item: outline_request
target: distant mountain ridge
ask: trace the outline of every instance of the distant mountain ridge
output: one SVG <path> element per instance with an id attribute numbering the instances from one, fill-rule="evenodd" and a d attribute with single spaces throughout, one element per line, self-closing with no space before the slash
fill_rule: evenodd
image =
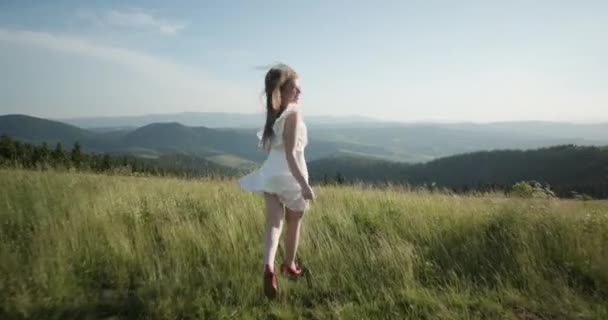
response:
<path id="1" fill-rule="evenodd" d="M 257 128 L 262 126 L 265 120 L 265 115 L 262 113 L 233 113 L 211 112 L 182 112 L 184 113 L 154 114 L 135 116 L 91 117 L 69 118 L 57 119 L 55 120 L 87 129 L 96 128 L 103 128 L 138 127 L 154 123 L 176 122 L 188 126 L 201 126 L 211 128 Z M 313 125 L 335 123 L 370 122 L 377 122 L 374 118 L 359 116 L 306 116 L 306 121 Z"/>
<path id="2" fill-rule="evenodd" d="M 504 189 L 519 180 L 539 180 L 553 184 L 561 195 L 568 195 L 570 191 L 584 192 L 599 197 L 608 197 L 608 147 L 584 146 L 593 144 L 608 145 L 607 140 L 591 140 L 586 137 L 601 137 L 602 125 L 588 126 L 586 132 L 576 130 L 577 126 L 563 127 L 568 130 L 584 133 L 583 138 L 559 138 L 554 136 L 553 125 L 545 125 L 543 134 L 534 134 L 527 125 L 518 130 L 511 128 L 514 124 L 487 127 L 483 126 L 416 124 L 405 125 L 375 124 L 366 127 L 342 126 L 319 126 L 310 131 L 310 143 L 306 150 L 311 178 L 317 181 L 337 176 L 369 182 L 394 182 L 415 184 L 434 184 L 447 187 L 479 189 L 481 185 L 497 185 Z M 220 129 L 186 126 L 176 122 L 153 123 L 134 129 L 95 132 L 59 122 L 21 115 L 0 116 L 0 135 L 5 134 L 29 143 L 47 142 L 53 148 L 52 144 L 60 142 L 66 147 L 78 141 L 87 151 L 134 155 L 141 158 L 147 158 L 167 168 L 187 168 L 192 172 L 197 172 L 197 166 L 227 172 L 226 166 L 241 172 L 259 165 L 266 155 L 258 146 L 257 129 Z M 217 167 L 207 161 L 222 166 Z"/>
<path id="3" fill-rule="evenodd" d="M 541 121 L 513 121 L 484 123 L 462 122 L 447 122 L 449 123 L 427 121 L 419 122 L 408 122 L 382 121 L 371 117 L 351 115 L 337 116 L 313 116 L 304 114 L 307 124 L 312 127 L 339 128 L 365 128 L 394 127 L 411 128 L 430 127 L 455 130 L 463 130 L 475 132 L 491 132 L 495 133 L 504 132 L 510 134 L 515 133 L 528 135 L 541 136 L 548 138 L 598 140 L 606 140 L 608 136 L 608 123 L 581 124 L 577 123 Z M 265 116 L 262 112 L 254 113 L 193 112 L 185 112 L 181 113 L 157 114 L 134 116 L 100 117 L 90 117 L 55 119 L 57 121 L 69 124 L 86 129 L 98 129 L 102 131 L 110 131 L 114 129 L 135 128 L 154 123 L 176 122 L 186 126 L 217 128 L 261 128 L 265 120 Z"/>
<path id="4" fill-rule="evenodd" d="M 78 140 L 86 139 L 94 135 L 87 130 L 71 125 L 56 121 L 19 114 L 11 114 L 0 116 L 0 134 L 5 133 L 29 141 L 43 141 L 54 142 L 59 141 L 72 143 Z"/>
<path id="5" fill-rule="evenodd" d="M 532 149 L 564 144 L 587 145 L 608 145 L 608 124 L 588 125 L 549 123 L 501 123 L 484 125 L 463 123 L 454 124 L 373 122 L 312 123 L 309 129 L 310 144 L 307 148 L 307 160 L 312 161 L 332 156 L 341 155 L 411 163 L 424 162 L 447 156 L 478 151 L 504 149 Z M 108 128 L 96 130 L 84 129 L 56 121 L 21 115 L 0 116 L 0 134 L 7 134 L 24 141 L 72 144 L 77 140 L 87 149 L 94 152 L 120 152 L 151 158 L 173 153 L 192 155 L 220 163 L 249 167 L 261 162 L 266 154 L 259 148 L 256 132 L 259 128 L 212 128 L 201 126 L 187 126 L 177 121 L 166 121 L 147 124 L 136 128 L 126 127 L 115 129 Z M 541 128 L 537 134 L 533 129 L 537 127 Z"/>

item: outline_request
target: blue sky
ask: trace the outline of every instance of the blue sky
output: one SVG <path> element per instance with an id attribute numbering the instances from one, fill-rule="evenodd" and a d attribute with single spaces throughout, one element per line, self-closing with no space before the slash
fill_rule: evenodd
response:
<path id="1" fill-rule="evenodd" d="M 303 92 L 301 104 L 308 115 L 360 115 L 400 121 L 490 121 L 537 120 L 591 122 L 608 121 L 608 1 L 448 1 L 291 1 L 64 1 L 0 0 L 0 114 L 20 113 L 53 118 L 88 116 L 132 115 L 192 111 L 215 111 L 249 113 L 264 110 L 260 96 L 265 67 L 280 61 L 291 65 L 300 73 Z"/>

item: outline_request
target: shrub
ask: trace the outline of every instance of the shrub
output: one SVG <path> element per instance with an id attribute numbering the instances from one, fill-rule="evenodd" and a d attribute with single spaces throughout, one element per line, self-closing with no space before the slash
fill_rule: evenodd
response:
<path id="1" fill-rule="evenodd" d="M 548 185 L 543 186 L 542 184 L 536 181 L 521 181 L 514 184 L 511 189 L 511 194 L 518 197 L 527 198 L 554 198 L 555 194 Z"/>

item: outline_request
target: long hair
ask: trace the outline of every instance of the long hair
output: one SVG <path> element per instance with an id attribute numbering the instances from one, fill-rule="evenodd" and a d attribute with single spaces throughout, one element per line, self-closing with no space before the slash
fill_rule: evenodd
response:
<path id="1" fill-rule="evenodd" d="M 273 67 L 266 73 L 265 80 L 266 112 L 266 121 L 263 132 L 262 143 L 264 149 L 268 150 L 270 143 L 274 137 L 273 126 L 276 120 L 284 110 L 285 106 L 282 106 L 281 89 L 290 81 L 295 81 L 297 78 L 297 73 L 290 67 L 284 64 L 280 64 Z"/>

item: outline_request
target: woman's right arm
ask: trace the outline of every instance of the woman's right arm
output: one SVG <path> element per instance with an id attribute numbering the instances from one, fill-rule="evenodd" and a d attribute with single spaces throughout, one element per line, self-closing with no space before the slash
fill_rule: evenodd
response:
<path id="1" fill-rule="evenodd" d="M 295 113 L 288 115 L 285 121 L 283 133 L 283 139 L 286 158 L 289 168 L 292 174 L 300 185 L 302 187 L 308 184 L 301 171 L 297 164 L 297 162 L 294 154 L 295 150 L 296 140 L 296 133 L 299 113 L 295 112 Z"/>
<path id="2" fill-rule="evenodd" d="M 284 148 L 285 150 L 288 166 L 292 174 L 301 187 L 306 198 L 312 199 L 314 196 L 311 187 L 298 166 L 294 153 L 295 151 L 297 126 L 299 114 L 296 112 L 287 116 L 285 121 L 283 133 Z"/>

